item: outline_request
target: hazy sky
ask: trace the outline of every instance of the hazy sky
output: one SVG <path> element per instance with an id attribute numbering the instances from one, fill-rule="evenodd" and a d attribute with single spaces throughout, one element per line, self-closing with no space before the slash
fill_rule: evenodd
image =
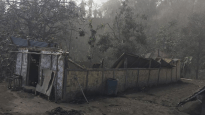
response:
<path id="1" fill-rule="evenodd" d="M 108 0 L 94 0 L 95 3 L 101 4 L 102 2 L 106 2 Z"/>
<path id="2" fill-rule="evenodd" d="M 99 4 L 99 5 L 103 3 L 104 2 L 109 1 L 107 0 L 93 0 L 95 4 L 96 3 Z M 77 3 L 79 3 L 83 0 L 77 0 Z M 83 1 L 87 1 L 89 0 L 85 0 Z"/>

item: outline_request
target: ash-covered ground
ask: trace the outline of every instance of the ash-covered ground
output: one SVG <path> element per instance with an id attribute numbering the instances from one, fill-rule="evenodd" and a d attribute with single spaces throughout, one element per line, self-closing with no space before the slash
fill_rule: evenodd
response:
<path id="1" fill-rule="evenodd" d="M 195 101 L 187 103 L 182 107 L 176 108 L 176 106 L 179 102 L 192 94 L 204 86 L 205 81 L 197 80 L 187 80 L 183 79 L 182 82 L 160 86 L 150 88 L 146 88 L 142 91 L 138 91 L 133 89 L 125 92 L 117 97 L 104 97 L 92 98 L 88 97 L 90 104 L 85 103 L 81 104 L 73 103 L 57 103 L 47 100 L 41 96 L 35 96 L 34 94 L 28 93 L 21 91 L 11 91 L 7 89 L 7 83 L 5 82 L 0 83 L 0 115 L 55 115 L 114 115 L 200 115 L 201 106 L 199 101 Z"/>

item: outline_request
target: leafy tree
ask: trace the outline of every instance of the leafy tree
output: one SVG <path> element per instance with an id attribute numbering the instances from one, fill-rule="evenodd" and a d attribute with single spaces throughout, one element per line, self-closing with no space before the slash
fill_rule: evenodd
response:
<path id="1" fill-rule="evenodd" d="M 78 17 L 77 7 L 75 6 L 74 2 L 69 2 L 69 5 L 66 7 L 62 5 L 58 1 L 54 0 L 36 0 L 32 1 L 21 1 L 19 5 L 17 4 L 10 4 L 9 2 L 10 5 L 7 11 L 8 24 L 10 27 L 11 31 L 17 35 L 17 34 L 21 33 L 21 37 L 25 38 L 28 36 L 34 39 L 42 40 L 44 41 L 48 41 L 56 37 L 56 35 L 64 29 L 64 25 L 63 23 L 68 20 L 73 18 Z"/>
<path id="2" fill-rule="evenodd" d="M 84 18 L 86 14 L 85 5 L 86 7 L 86 3 L 82 0 L 80 4 L 80 13 L 81 13 Z"/>
<path id="3" fill-rule="evenodd" d="M 71 1 L 66 5 L 62 5 L 59 1 L 53 0 L 35 0 L 31 1 L 23 0 L 19 2 L 10 3 L 9 0 L 5 2 L 7 3 L 1 1 L 0 4 L 0 28 L 0 53 L 1 51 L 0 62 L 1 64 L 0 69 L 6 73 L 11 71 L 14 67 L 15 55 L 8 53 L 8 51 L 18 49 L 15 47 L 10 45 L 10 42 L 9 37 L 12 36 L 19 37 L 27 39 L 31 39 L 43 41 L 55 41 L 60 42 L 64 40 L 69 42 L 68 38 L 72 37 L 71 30 L 76 32 L 76 33 L 80 31 L 78 31 L 76 26 L 70 26 L 71 24 L 75 25 L 75 23 L 79 23 L 76 21 L 83 21 L 80 19 L 82 19 L 79 14 L 79 9 L 75 4 L 75 3 Z M 68 44 L 64 44 L 65 47 Z M 65 36 L 68 35 L 69 37 Z"/>
<path id="4" fill-rule="evenodd" d="M 184 28 L 183 29 L 184 38 L 183 39 L 183 43 L 181 45 L 184 53 L 186 54 L 183 54 L 187 56 L 191 56 L 193 57 L 192 61 L 193 61 L 192 65 L 193 64 L 196 74 L 196 79 L 198 79 L 199 75 L 199 70 L 201 69 L 203 62 L 204 64 L 205 54 L 205 45 L 204 47 L 205 41 L 205 14 L 203 13 L 194 13 L 189 19 L 189 21 L 186 27 Z"/>
<path id="5" fill-rule="evenodd" d="M 157 48 L 162 50 L 163 51 L 167 52 L 167 53 L 172 55 L 173 57 L 176 56 L 177 52 L 176 53 L 178 46 L 177 48 L 179 41 L 180 43 L 181 37 L 180 33 L 179 29 L 180 30 L 177 25 L 177 21 L 175 20 L 172 21 L 167 24 L 167 25 L 160 28 L 158 33 L 157 36 L 157 40 L 156 45 L 157 43 Z"/>
<path id="6" fill-rule="evenodd" d="M 91 18 L 92 16 L 92 8 L 94 3 L 93 0 L 89 0 L 88 3 L 89 10 L 88 17 Z"/>
<path id="7" fill-rule="evenodd" d="M 104 13 L 104 18 L 113 18 L 114 15 L 115 17 L 115 13 L 118 12 L 119 8 L 121 5 L 121 1 L 119 0 L 109 0 L 103 4 L 100 9 L 102 12 L 100 13 Z"/>
<path id="8" fill-rule="evenodd" d="M 9 50 L 14 49 L 15 49 L 15 47 L 10 45 L 9 34 L 7 30 L 9 29 L 9 25 L 7 25 L 7 17 L 5 12 L 6 10 L 6 6 L 5 2 L 1 1 L 0 2 L 0 53 L 1 51 L 0 60 L 0 65 L 1 63 L 0 68 L 1 73 L 0 76 L 0 81 L 7 76 L 10 76 L 13 71 L 15 62 L 15 55 L 8 53 Z"/>
<path id="9" fill-rule="evenodd" d="M 98 44 L 98 45 L 101 49 L 100 50 L 104 52 L 108 49 L 109 45 L 110 46 L 114 48 L 114 53 L 113 51 L 114 56 L 119 57 L 122 53 L 126 52 L 131 53 L 137 53 L 137 49 L 138 49 L 141 44 L 147 44 L 146 43 L 146 36 L 144 32 L 144 28 L 143 24 L 137 19 L 143 20 L 142 17 L 134 13 L 132 8 L 127 5 L 127 1 L 123 2 L 122 1 L 122 5 L 120 8 L 119 13 L 117 13 L 113 21 L 113 25 L 111 28 L 110 24 L 107 23 L 106 25 L 110 28 L 111 33 L 109 32 L 105 33 L 105 34 L 100 36 L 101 38 Z M 109 40 L 104 40 L 106 39 L 105 36 L 107 36 Z M 111 42 L 108 44 L 106 43 Z M 139 44 L 140 44 L 140 45 L 136 45 Z"/>

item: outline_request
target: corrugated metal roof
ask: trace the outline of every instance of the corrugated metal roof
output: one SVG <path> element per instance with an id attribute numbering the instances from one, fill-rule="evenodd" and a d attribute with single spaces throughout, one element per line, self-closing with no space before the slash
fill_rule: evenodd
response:
<path id="1" fill-rule="evenodd" d="M 162 58 L 165 62 L 169 63 L 173 60 L 172 59 L 168 58 Z"/>
<path id="2" fill-rule="evenodd" d="M 179 59 L 175 59 L 177 58 L 171 60 L 175 61 L 174 62 L 181 60 Z"/>
<path id="3" fill-rule="evenodd" d="M 95 61 L 93 62 L 86 61 L 88 62 L 75 62 L 77 63 L 83 67 L 86 68 L 93 68 L 93 65 L 97 64 L 101 65 L 101 63 L 97 62 L 99 63 L 96 62 L 95 64 Z"/>
<path id="4" fill-rule="evenodd" d="M 161 64 L 161 67 L 164 67 L 171 68 L 176 66 L 171 64 L 171 63 L 173 60 L 169 58 L 156 58 L 155 60 Z"/>
<path id="5" fill-rule="evenodd" d="M 48 47 L 49 44 L 45 42 L 41 42 L 32 40 L 29 40 L 29 42 L 30 46 L 35 47 Z"/>
<path id="6" fill-rule="evenodd" d="M 127 68 L 149 68 L 150 65 L 150 69 L 151 68 L 158 68 L 160 67 L 160 63 L 159 63 L 156 61 L 152 59 L 151 59 L 144 58 L 137 55 L 131 54 L 123 53 L 113 65 L 111 68 L 124 68 L 124 61 L 127 57 Z M 151 67 L 150 64 L 150 60 L 151 60 Z"/>
<path id="7" fill-rule="evenodd" d="M 27 46 L 36 47 L 54 47 L 57 45 L 54 43 L 40 42 L 41 41 L 29 40 L 24 39 L 20 38 L 12 37 L 11 38 L 12 43 L 18 46 L 23 47 L 29 47 Z"/>
<path id="8" fill-rule="evenodd" d="M 12 43 L 18 46 L 24 46 L 24 47 L 28 46 L 28 40 L 20 38 L 12 37 L 11 36 Z"/>
<path id="9" fill-rule="evenodd" d="M 162 58 L 166 58 L 170 57 L 169 54 L 159 50 L 155 50 L 152 52 L 148 52 L 150 53 L 145 54 L 145 58 L 150 58 L 155 59 L 161 57 Z"/>

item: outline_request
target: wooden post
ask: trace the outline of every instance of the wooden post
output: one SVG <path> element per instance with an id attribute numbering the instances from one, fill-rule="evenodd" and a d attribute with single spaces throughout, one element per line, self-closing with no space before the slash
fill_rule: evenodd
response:
<path id="1" fill-rule="evenodd" d="M 121 60 L 123 61 L 120 61 L 118 65 L 115 67 L 118 68 L 122 65 L 125 60 Z"/>
<path id="2" fill-rule="evenodd" d="M 102 71 L 102 89 L 101 87 L 102 91 L 102 93 L 103 95 L 105 91 L 105 87 L 106 81 L 104 83 L 104 68 Z"/>
<path id="3" fill-rule="evenodd" d="M 149 59 L 149 68 L 151 68 L 151 59 Z"/>
<path id="4" fill-rule="evenodd" d="M 58 78 L 57 80 L 58 76 L 58 60 L 59 56 L 57 55 L 56 70 L 55 83 L 55 104 L 57 101 L 57 82 Z"/>
<path id="5" fill-rule="evenodd" d="M 38 84 L 41 85 L 42 77 L 41 79 L 42 72 L 40 72 L 41 70 L 41 62 L 42 54 L 40 54 L 39 63 L 38 72 L 39 70 L 38 75 Z M 40 75 L 40 73 L 41 73 L 41 74 Z"/>
<path id="6" fill-rule="evenodd" d="M 29 74 L 30 66 L 30 62 L 31 54 L 27 54 L 27 70 L 26 81 L 26 85 L 29 85 Z"/>
<path id="7" fill-rule="evenodd" d="M 174 69 L 171 69 L 171 84 L 172 82 L 172 73 L 173 71 L 172 70 Z"/>
<path id="8" fill-rule="evenodd" d="M 124 62 L 124 68 L 127 68 L 127 57 Z"/>
<path id="9" fill-rule="evenodd" d="M 139 68 L 138 70 L 137 79 L 137 83 L 136 85 L 138 88 L 139 84 L 138 85 L 139 77 Z"/>
<path id="10" fill-rule="evenodd" d="M 62 93 L 62 99 L 65 100 L 66 94 L 67 78 L 67 74 L 68 62 L 67 60 L 68 58 L 67 54 L 64 58 L 64 74 L 63 85 L 64 83 L 63 88 L 63 93 L 62 91 L 63 95 Z M 52 60 L 52 58 L 50 59 Z M 51 57 L 52 57 L 52 56 L 51 55 Z M 51 62 L 52 62 L 53 61 L 51 61 Z"/>
<path id="11" fill-rule="evenodd" d="M 23 59 L 23 52 L 22 54 L 21 63 L 21 67 L 20 74 L 21 76 L 22 71 Z"/>
<path id="12" fill-rule="evenodd" d="M 20 76 L 22 76 L 22 82 L 24 79 L 22 75 L 22 67 L 23 67 L 23 53 L 22 52 L 21 71 L 20 71 Z M 23 82 L 22 83 L 23 83 Z"/>
<path id="13" fill-rule="evenodd" d="M 89 71 L 87 69 L 86 81 L 86 93 L 88 89 L 88 79 Z"/>
<path id="14" fill-rule="evenodd" d="M 168 69 L 166 69 L 166 85 L 167 83 L 167 75 Z"/>
<path id="15" fill-rule="evenodd" d="M 152 70 L 149 69 L 149 76 L 148 77 L 147 86 L 149 86 L 150 76 L 150 71 Z M 149 68 L 152 68 L 151 67 L 151 59 L 149 59 Z"/>
<path id="16" fill-rule="evenodd" d="M 101 66 L 102 69 L 104 64 L 104 59 L 102 59 Z"/>
<path id="17" fill-rule="evenodd" d="M 51 63 L 50 70 L 52 70 L 53 64 L 53 60 L 52 62 L 53 58 L 53 55 L 51 55 Z"/>
<path id="18" fill-rule="evenodd" d="M 161 68 L 161 58 L 160 61 L 160 67 L 158 73 L 158 78 L 157 85 L 159 85 L 160 76 Z M 159 50 L 158 51 L 159 53 Z"/>
<path id="19" fill-rule="evenodd" d="M 160 74 L 161 68 L 160 66 L 158 73 L 158 78 L 157 85 L 159 85 Z"/>
<path id="20" fill-rule="evenodd" d="M 124 62 L 124 68 L 126 69 L 125 78 L 125 86 L 124 86 L 126 90 L 127 82 L 127 57 Z"/>
<path id="21" fill-rule="evenodd" d="M 149 73 L 148 77 L 147 86 L 149 86 L 150 76 L 150 72 L 151 70 L 149 68 Z"/>
<path id="22" fill-rule="evenodd" d="M 177 81 L 177 61 L 176 63 L 176 83 Z"/>

